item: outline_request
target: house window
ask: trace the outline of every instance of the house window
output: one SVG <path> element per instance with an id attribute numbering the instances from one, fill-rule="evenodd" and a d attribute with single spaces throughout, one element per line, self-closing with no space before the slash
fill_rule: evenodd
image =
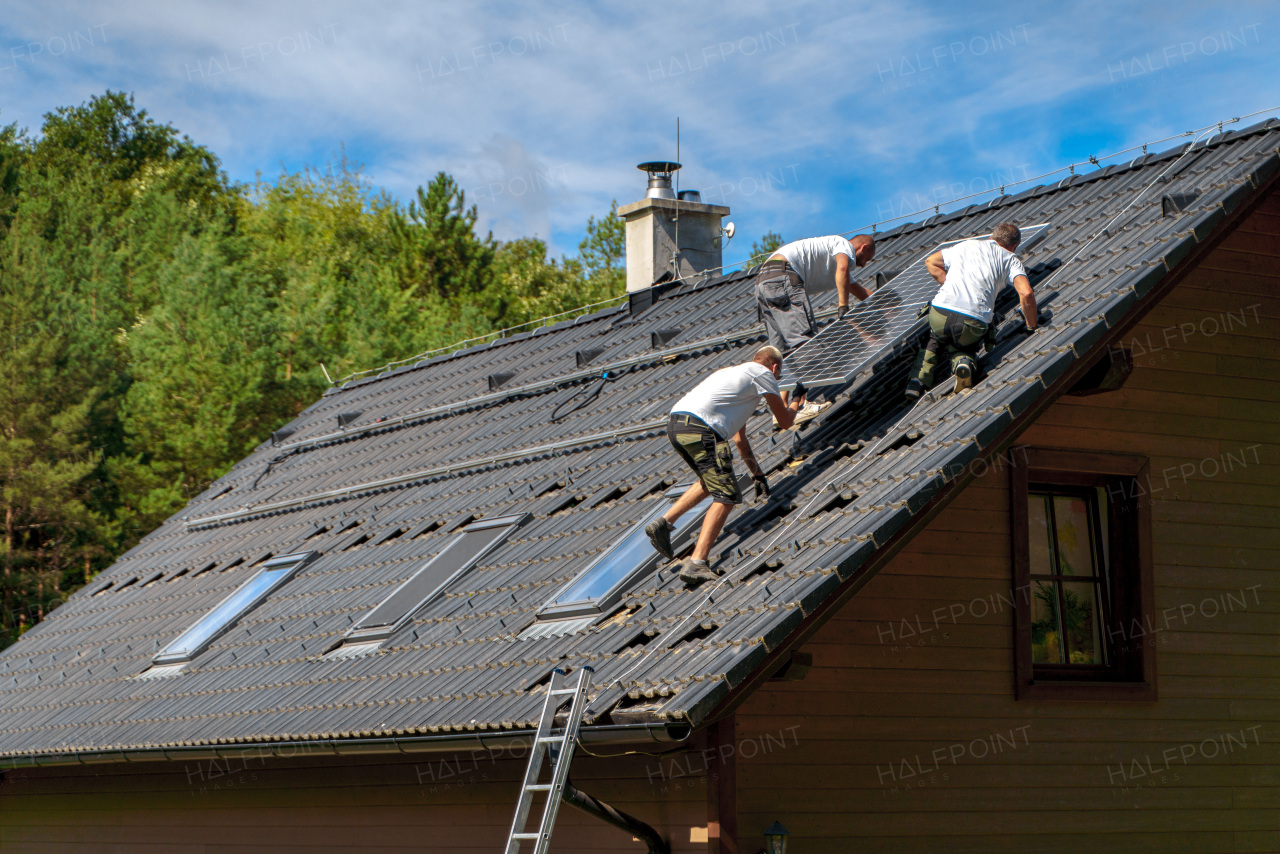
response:
<path id="1" fill-rule="evenodd" d="M 372 651 L 409 620 L 415 613 L 441 593 L 456 579 L 476 565 L 479 559 L 503 541 L 513 531 L 529 519 L 528 513 L 475 521 L 469 524 L 456 533 L 443 549 L 400 585 L 376 607 L 350 629 L 338 648 L 330 651 L 330 657 L 341 658 Z"/>
<path id="2" fill-rule="evenodd" d="M 1113 656 L 1107 654 L 1111 639 L 1102 627 L 1110 623 L 1107 545 L 1098 508 L 1107 504 L 1103 488 L 1069 489 L 1031 484 L 1028 493 L 1029 574 L 1032 617 L 1032 660 L 1034 665 L 1063 665 L 1073 667 L 1105 667 Z"/>
<path id="3" fill-rule="evenodd" d="M 262 564 L 262 570 L 248 580 L 153 658 L 153 663 L 156 667 L 185 664 L 206 648 L 211 642 L 230 628 L 242 617 L 254 608 L 272 592 L 291 578 L 316 553 L 309 552 L 275 557 Z"/>
<path id="4" fill-rule="evenodd" d="M 687 484 L 667 491 L 663 500 L 645 514 L 609 549 L 566 585 L 538 614 L 539 619 L 556 619 L 599 614 L 616 604 L 640 578 L 652 572 L 663 558 L 655 551 L 644 530 L 645 526 L 666 512 L 686 488 Z M 701 521 L 712 500 L 709 496 L 675 522 L 672 544 L 678 553 L 689 541 L 691 532 L 699 530 Z"/>
<path id="5" fill-rule="evenodd" d="M 1015 654 L 1016 692 L 1019 699 L 1155 699 L 1155 644 L 1160 640 L 1154 626 L 1146 457 L 1025 447 L 1011 449 L 1013 557 L 1015 581 Z"/>

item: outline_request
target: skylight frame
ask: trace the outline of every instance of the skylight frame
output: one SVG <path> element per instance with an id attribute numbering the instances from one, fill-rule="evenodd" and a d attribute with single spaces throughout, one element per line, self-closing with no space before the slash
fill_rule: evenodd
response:
<path id="1" fill-rule="evenodd" d="M 188 664 L 203 652 L 216 640 L 236 625 L 276 590 L 293 578 L 300 569 L 317 555 L 313 550 L 274 557 L 261 564 L 261 569 L 207 612 L 152 658 L 152 668 Z"/>
<path id="2" fill-rule="evenodd" d="M 562 597 L 613 557 L 632 536 L 646 537 L 644 527 L 666 512 L 690 485 L 684 484 L 667 489 L 663 497 L 668 501 L 659 501 L 651 511 L 643 516 L 607 549 L 564 585 L 537 612 L 536 621 L 543 622 L 598 615 L 613 607 L 639 580 L 655 571 L 658 564 L 666 559 L 655 550 L 632 569 L 627 571 L 598 597 L 559 602 Z M 678 553 L 699 528 L 712 499 L 708 497 L 679 520 L 681 526 L 672 534 L 672 548 Z"/>
<path id="3" fill-rule="evenodd" d="M 532 518 L 528 512 L 477 520 L 453 532 L 452 540 L 402 582 L 347 631 L 338 645 L 329 651 L 329 657 L 348 657 L 357 653 L 347 648 L 361 646 L 360 652 L 372 652 L 410 621 L 416 613 L 436 598 L 460 577 L 474 568 L 482 559 L 505 541 L 509 535 Z M 468 535 L 494 529 L 501 529 L 446 578 L 422 596 L 392 622 L 372 624 L 367 623 L 385 605 L 397 597 L 401 591 L 416 581 L 434 565 L 465 541 Z"/>

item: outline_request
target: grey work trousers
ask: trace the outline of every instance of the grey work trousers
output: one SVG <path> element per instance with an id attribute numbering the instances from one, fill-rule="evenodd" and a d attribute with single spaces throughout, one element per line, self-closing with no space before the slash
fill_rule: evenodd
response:
<path id="1" fill-rule="evenodd" d="M 755 279 L 754 290 L 759 315 L 766 328 L 769 344 L 776 347 L 785 354 L 806 342 L 816 334 L 816 322 L 809 298 L 799 275 L 784 262 L 771 261 L 764 264 Z"/>

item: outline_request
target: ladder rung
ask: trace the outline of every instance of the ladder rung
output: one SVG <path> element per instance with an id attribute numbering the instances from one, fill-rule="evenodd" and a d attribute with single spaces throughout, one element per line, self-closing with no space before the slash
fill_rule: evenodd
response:
<path id="1" fill-rule="evenodd" d="M 562 743 L 566 740 L 563 735 L 559 736 L 550 736 L 537 739 L 537 743 L 541 744 L 546 743 Z"/>
<path id="2" fill-rule="evenodd" d="M 520 833 L 515 833 L 511 835 L 511 839 L 526 840 L 535 840 L 540 838 L 540 834 L 535 832 L 533 833 L 522 832 Z"/>
<path id="3" fill-rule="evenodd" d="M 575 694 L 578 690 L 575 688 L 570 688 L 566 689 L 556 689 L 549 692 L 552 695 L 568 695 Z"/>
<path id="4" fill-rule="evenodd" d="M 526 787 L 526 791 L 536 792 L 541 791 L 548 791 L 553 790 L 554 784 L 532 784 Z"/>

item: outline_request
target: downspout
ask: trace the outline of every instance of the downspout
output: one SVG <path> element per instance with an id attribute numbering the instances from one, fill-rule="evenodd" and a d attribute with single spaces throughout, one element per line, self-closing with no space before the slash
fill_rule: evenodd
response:
<path id="1" fill-rule="evenodd" d="M 563 801 L 640 839 L 647 845 L 649 854 L 670 854 L 671 848 L 655 829 L 646 823 L 615 808 L 577 789 L 570 781 L 566 781 L 562 797 Z"/>

